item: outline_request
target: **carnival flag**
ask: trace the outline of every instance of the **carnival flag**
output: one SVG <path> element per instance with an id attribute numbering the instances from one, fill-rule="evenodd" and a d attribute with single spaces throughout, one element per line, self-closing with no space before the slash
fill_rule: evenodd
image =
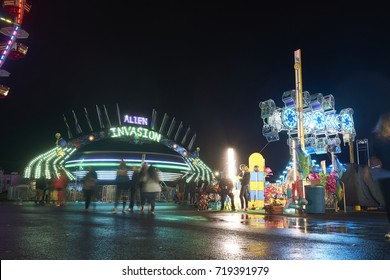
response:
<path id="1" fill-rule="evenodd" d="M 342 175 L 346 172 L 346 168 L 342 165 L 337 156 L 335 154 L 335 163 L 334 170 L 337 174 L 339 179 L 341 179 Z"/>
<path id="2" fill-rule="evenodd" d="M 304 151 L 302 150 L 300 146 L 297 146 L 296 148 L 297 160 L 302 174 L 302 178 L 306 178 L 309 174 L 312 167 L 312 163 L 310 154 L 308 154 Z"/>
<path id="3" fill-rule="evenodd" d="M 343 185 L 341 181 L 340 180 L 342 176 L 346 171 L 346 169 L 341 163 L 336 155 L 334 155 L 335 157 L 335 162 L 334 171 L 337 173 L 338 179 L 336 179 L 336 196 L 338 201 L 340 201 L 343 199 L 344 193 Z"/>
<path id="4" fill-rule="evenodd" d="M 337 201 L 341 201 L 342 200 L 344 195 L 344 191 L 342 182 L 338 179 L 336 179 L 336 189 L 335 194 L 336 192 Z"/>

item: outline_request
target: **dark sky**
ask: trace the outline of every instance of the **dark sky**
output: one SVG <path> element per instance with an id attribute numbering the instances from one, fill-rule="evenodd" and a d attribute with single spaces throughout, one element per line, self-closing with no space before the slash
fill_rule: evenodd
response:
<path id="1" fill-rule="evenodd" d="M 55 132 L 60 132 L 66 139 L 66 128 L 61 115 L 67 115 L 70 125 L 72 109 L 81 114 L 85 106 L 91 115 L 96 105 L 104 106 L 112 112 L 118 103 L 122 113 L 148 115 L 156 108 L 160 120 L 165 112 L 198 135 L 195 144 L 201 148 L 200 157 L 213 169 L 222 169 L 226 148 L 233 147 L 238 151 L 239 162 L 246 162 L 251 153 L 261 151 L 267 143 L 261 132 L 263 123 L 260 117 L 259 102 L 273 98 L 278 107 L 283 107 L 282 92 L 295 88 L 294 50 L 302 50 L 302 63 L 303 89 L 311 93 L 333 94 L 337 112 L 345 108 L 353 108 L 357 139 L 366 138 L 380 113 L 389 109 L 390 75 L 390 24 L 385 6 L 333 4 L 310 4 L 295 2 L 286 6 L 282 1 L 262 6 L 261 1 L 232 1 L 209 3 L 215 1 L 114 1 L 36 0 L 30 2 L 32 9 L 24 18 L 23 27 L 30 35 L 28 39 L 17 41 L 29 46 L 27 56 L 21 60 L 7 60 L 2 68 L 10 72 L 11 76 L 0 81 L 11 88 L 8 98 L 0 99 L 0 164 L 7 172 L 20 171 L 35 156 L 55 146 Z M 281 171 L 289 159 L 286 133 L 281 133 L 281 141 L 269 143 L 262 153 L 268 166 L 276 172 Z M 344 162 L 349 160 L 348 146 L 342 146 L 343 150 L 339 157 Z"/>

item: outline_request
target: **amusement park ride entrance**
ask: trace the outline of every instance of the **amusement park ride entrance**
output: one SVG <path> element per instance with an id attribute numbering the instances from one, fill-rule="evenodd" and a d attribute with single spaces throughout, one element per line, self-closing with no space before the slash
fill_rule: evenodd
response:
<path id="1" fill-rule="evenodd" d="M 147 118 L 124 115 L 122 120 L 117 104 L 117 125 L 112 124 L 105 106 L 103 108 L 105 119 L 101 115 L 100 109 L 96 104 L 96 110 L 99 122 L 99 129 L 94 129 L 86 109 L 84 107 L 85 119 L 89 129 L 89 133 L 84 133 L 78 121 L 76 113 L 72 111 L 75 122 L 76 137 L 74 137 L 65 116 L 63 116 L 65 124 L 68 130 L 68 140 L 63 139 L 60 133 L 56 133 L 56 146 L 49 151 L 38 156 L 31 160 L 24 172 L 24 177 L 34 179 L 44 176 L 48 179 L 58 176 L 59 170 L 64 168 L 70 180 L 80 181 L 85 175 L 87 167 L 91 166 L 104 169 L 100 170 L 96 169 L 99 179 L 109 181 L 107 174 L 114 178 L 116 170 L 121 160 L 125 160 L 129 167 L 139 166 L 144 162 L 151 164 L 160 169 L 164 181 L 174 181 L 177 177 L 185 175 L 187 181 L 200 179 L 210 181 L 213 177 L 213 172 L 199 157 L 199 148 L 193 149 L 196 133 L 189 139 L 190 128 L 183 134 L 183 124 L 176 125 L 175 117 L 172 119 L 169 129 L 165 129 L 169 116 L 165 114 L 158 131 L 156 127 L 157 112 L 153 110 L 150 124 L 146 122 Z M 92 143 L 101 142 L 101 140 L 108 141 L 120 141 L 129 145 L 119 151 L 111 150 L 101 152 L 100 150 L 76 153 L 79 149 Z M 153 150 L 152 147 L 162 146 L 166 148 L 161 150 L 157 149 Z M 94 154 L 98 154 L 100 158 L 95 158 Z M 130 178 L 133 171 L 128 171 Z M 173 133 L 176 127 L 176 134 Z"/>

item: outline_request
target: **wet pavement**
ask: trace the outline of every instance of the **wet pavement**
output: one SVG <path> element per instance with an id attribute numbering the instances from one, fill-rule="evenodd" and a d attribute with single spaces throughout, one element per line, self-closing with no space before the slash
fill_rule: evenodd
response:
<path id="1" fill-rule="evenodd" d="M 113 203 L 103 202 L 97 203 L 96 211 L 91 211 L 87 214 L 83 213 L 83 202 L 71 202 L 64 207 L 40 206 L 28 201 L 19 206 L 11 201 L 0 201 L 0 237 L 1 241 L 0 256 L 2 260 L 209 260 L 255 260 L 259 259 L 268 260 L 390 260 L 390 240 L 384 239 L 384 234 L 390 230 L 390 226 L 384 213 L 379 211 L 339 212 L 330 211 L 324 214 L 295 214 L 272 215 L 254 211 L 243 212 L 219 211 L 197 211 L 193 206 L 162 202 L 157 203 L 154 217 L 147 213 L 142 214 L 138 211 L 112 214 Z"/>

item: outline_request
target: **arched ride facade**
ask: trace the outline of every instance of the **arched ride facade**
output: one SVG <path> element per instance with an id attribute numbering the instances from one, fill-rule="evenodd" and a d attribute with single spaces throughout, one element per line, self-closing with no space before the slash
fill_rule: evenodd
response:
<path id="1" fill-rule="evenodd" d="M 143 116 L 121 115 L 117 104 L 116 113 L 117 122 L 113 124 L 104 105 L 102 109 L 96 105 L 96 112 L 98 123 L 97 130 L 92 124 L 87 109 L 84 107 L 84 117 L 80 122 L 75 111 L 71 111 L 75 126 L 74 131 L 70 127 L 64 114 L 63 119 L 67 128 L 68 140 L 63 139 L 60 133 L 55 134 L 56 144 L 52 149 L 37 156 L 29 162 L 24 171 L 24 178 L 36 179 L 43 175 L 49 179 L 58 176 L 60 169 L 65 169 L 69 179 L 75 181 L 82 180 L 86 173 L 86 169 L 90 166 L 94 167 L 98 174 L 98 179 L 107 184 L 113 181 L 120 161 L 124 160 L 130 168 L 134 166 L 139 167 L 143 162 L 156 167 L 161 171 L 162 180 L 167 183 L 172 182 L 180 177 L 184 177 L 188 180 L 206 180 L 210 182 L 213 177 L 213 172 L 199 157 L 199 148 L 193 149 L 196 134 L 187 142 L 190 132 L 189 126 L 184 134 L 182 123 L 176 125 L 175 117 L 171 119 L 165 114 L 161 122 L 157 125 L 157 112 L 153 110 L 151 119 Z M 85 122 L 88 132 L 84 132 L 80 125 Z M 170 120 L 170 126 L 166 131 L 165 127 Z M 127 174 L 131 177 L 133 170 Z M 74 132 L 77 136 L 73 137 Z"/>

